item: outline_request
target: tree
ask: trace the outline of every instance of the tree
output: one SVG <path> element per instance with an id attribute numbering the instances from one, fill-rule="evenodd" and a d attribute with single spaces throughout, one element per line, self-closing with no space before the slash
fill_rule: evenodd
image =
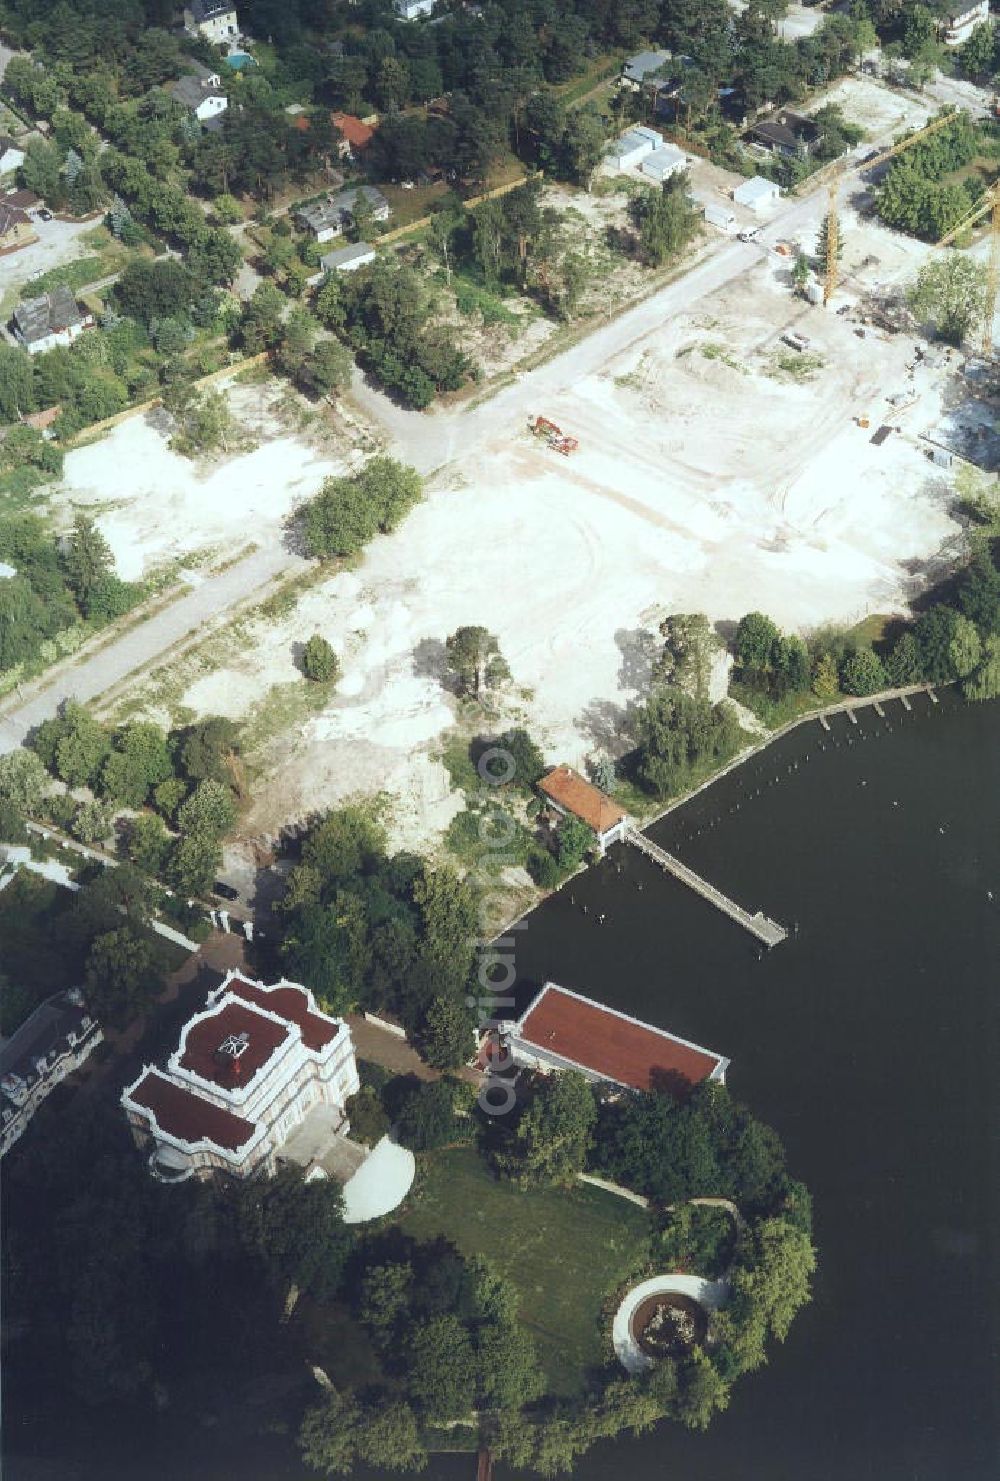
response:
<path id="1" fill-rule="evenodd" d="M 162 984 L 156 968 L 152 946 L 148 938 L 139 934 L 131 925 L 123 925 L 95 938 L 87 957 L 84 978 L 84 994 L 97 1018 L 122 1028 L 148 1003 Z"/>
<path id="2" fill-rule="evenodd" d="M 410 1395 L 420 1411 L 430 1422 L 442 1422 L 468 1416 L 474 1405 L 476 1385 L 476 1364 L 468 1332 L 456 1316 L 445 1313 L 410 1330 L 408 1345 L 408 1384 Z"/>
<path id="3" fill-rule="evenodd" d="M 399 1139 L 414 1151 L 432 1150 L 452 1143 L 469 1140 L 472 1128 L 470 1114 L 474 1095 L 470 1086 L 450 1076 L 421 1085 L 406 1098 L 400 1110 L 397 1124 Z"/>
<path id="4" fill-rule="evenodd" d="M 167 873 L 170 884 L 186 895 L 198 896 L 207 893 L 222 863 L 222 851 L 216 835 L 195 833 L 178 838 L 172 847 L 167 864 Z"/>
<path id="5" fill-rule="evenodd" d="M 334 338 L 319 340 L 312 353 L 305 360 L 299 372 L 298 380 L 303 389 L 320 396 L 330 396 L 335 392 L 345 389 L 351 382 L 354 365 L 350 352 Z"/>
<path id="6" fill-rule="evenodd" d="M 764 1346 L 769 1336 L 784 1342 L 796 1312 L 810 1299 L 811 1277 L 816 1268 L 816 1256 L 808 1234 L 782 1218 L 765 1218 L 745 1229 L 731 1276 L 731 1299 L 719 1323 L 722 1340 L 734 1350 L 743 1368 L 754 1368 L 764 1361 Z"/>
<path id="7" fill-rule="evenodd" d="M 114 814 L 113 809 L 103 802 L 91 798 L 79 803 L 70 825 L 70 833 L 84 844 L 104 843 L 111 830 Z"/>
<path id="8" fill-rule="evenodd" d="M 304 646 L 302 654 L 302 669 L 307 679 L 317 682 L 328 683 L 339 678 L 340 668 L 338 658 L 330 643 L 318 633 L 311 636 Z"/>
<path id="9" fill-rule="evenodd" d="M 221 782 L 211 779 L 207 779 L 200 782 L 194 791 L 178 809 L 177 826 L 183 834 L 216 841 L 231 829 L 236 819 L 236 810 L 230 789 Z"/>
<path id="10" fill-rule="evenodd" d="M 19 749 L 0 756 L 0 800 L 11 804 L 21 813 L 30 815 L 37 812 L 48 789 L 50 780 L 44 764 L 34 752 L 23 749 Z"/>
<path id="11" fill-rule="evenodd" d="M 95 589 L 113 573 L 114 561 L 110 546 L 93 521 L 83 513 L 78 513 L 74 521 L 73 531 L 69 538 L 64 558 L 67 580 L 86 614 Z"/>
<path id="12" fill-rule="evenodd" d="M 355 555 L 377 532 L 390 533 L 422 495 L 422 482 L 415 470 L 386 457 L 375 457 L 357 474 L 327 480 L 314 500 L 305 508 L 304 523 L 306 541 L 311 554 L 320 557 Z"/>
<path id="13" fill-rule="evenodd" d="M 501 652 L 498 639 L 483 626 L 465 626 L 459 628 L 447 638 L 445 646 L 449 665 L 459 684 L 461 691 L 478 699 L 484 689 L 494 687 L 511 676 Z"/>
<path id="14" fill-rule="evenodd" d="M 676 175 L 666 182 L 660 191 L 650 191 L 634 197 L 629 205 L 632 218 L 638 230 L 643 258 L 653 266 L 661 266 L 680 251 L 694 235 L 697 228 L 697 217 L 687 192 L 687 175 L 679 179 Z"/>
<path id="15" fill-rule="evenodd" d="M 464 1003 L 456 997 L 439 994 L 431 1002 L 426 1013 L 421 1033 L 421 1044 L 424 1057 L 432 1067 L 443 1070 L 456 1068 L 467 1062 L 473 1053 L 475 1044 L 472 1019 Z"/>
<path id="16" fill-rule="evenodd" d="M 523 1188 L 549 1184 L 571 1185 L 585 1165 L 597 1114 L 591 1085 L 575 1070 L 540 1079 L 530 1101 L 519 1117 L 515 1128 L 495 1155 L 497 1169 Z"/>
<path id="17" fill-rule="evenodd" d="M 705 614 L 680 614 L 669 615 L 660 625 L 659 631 L 664 641 L 662 651 L 654 663 L 652 676 L 655 683 L 673 685 L 695 698 L 708 699 L 713 665 L 724 647 Z"/>
<path id="18" fill-rule="evenodd" d="M 902 634 L 893 647 L 885 663 L 886 680 L 892 687 L 903 687 L 920 681 L 922 677 L 922 668 L 920 651 L 913 633 L 908 631 Z"/>
<path id="19" fill-rule="evenodd" d="M 979 664 L 981 656 L 981 643 L 978 631 L 974 623 L 964 616 L 958 615 L 955 622 L 953 633 L 949 647 L 949 656 L 955 675 L 959 678 L 966 679 Z"/>
<path id="20" fill-rule="evenodd" d="M 515 727 L 503 732 L 495 743 L 495 747 L 503 753 L 503 768 L 496 773 L 501 780 L 530 791 L 548 769 L 541 751 L 526 729 Z"/>
<path id="21" fill-rule="evenodd" d="M 226 783 L 230 780 L 232 759 L 239 754 L 238 728 L 233 721 L 225 717 L 211 716 L 197 723 L 186 732 L 180 748 L 180 762 L 189 780 L 195 783 L 206 778 Z"/>
<path id="22" fill-rule="evenodd" d="M 668 1411 L 689 1429 L 706 1430 L 714 1414 L 728 1407 L 729 1396 L 727 1386 L 710 1360 L 701 1350 L 696 1348 L 679 1366 L 676 1398 Z"/>
<path id="23" fill-rule="evenodd" d="M 559 865 L 562 870 L 568 872 L 576 869 L 595 845 L 595 834 L 580 818 L 568 817 L 560 822 L 556 838 L 556 853 Z"/>
<path id="24" fill-rule="evenodd" d="M 933 254 L 920 270 L 909 295 L 910 306 L 918 317 L 932 324 L 938 336 L 959 347 L 973 327 L 981 323 L 985 311 L 986 297 L 986 269 L 979 263 L 962 253 Z"/>
<path id="25" fill-rule="evenodd" d="M 126 852 L 131 862 L 139 869 L 151 876 L 157 876 L 163 867 L 170 845 L 170 839 L 161 819 L 153 814 L 143 813 L 129 821 L 125 837 Z"/>
<path id="26" fill-rule="evenodd" d="M 137 808 L 144 805 L 151 790 L 173 774 L 173 767 L 165 735 L 159 727 L 147 722 L 136 722 L 124 728 L 115 738 L 114 748 L 105 760 L 101 775 L 102 790 L 108 796 L 130 807 Z"/>
<path id="27" fill-rule="evenodd" d="M 1000 572 L 986 552 L 980 552 L 974 558 L 960 580 L 957 593 L 959 605 L 963 614 L 975 623 L 983 635 L 1000 634 Z"/>
<path id="28" fill-rule="evenodd" d="M 261 1260 L 270 1283 L 282 1294 L 292 1285 L 314 1294 L 319 1299 L 329 1299 L 339 1288 L 343 1270 L 354 1243 L 353 1231 L 344 1224 L 341 1185 L 324 1179 L 306 1181 L 298 1168 L 286 1166 L 273 1177 L 256 1177 L 244 1185 L 240 1202 L 240 1233 L 247 1250 Z"/>
<path id="29" fill-rule="evenodd" d="M 832 225 L 831 218 L 828 214 L 823 217 L 817 238 L 816 263 L 816 268 L 819 273 L 825 274 L 828 262 L 830 246 L 830 236 Z M 842 260 L 844 244 L 842 233 L 837 231 L 835 255 L 838 261 Z"/>
<path id="30" fill-rule="evenodd" d="M 822 700 L 833 700 L 840 694 L 838 665 L 833 653 L 823 652 L 818 654 L 814 660 L 812 674 L 812 691 L 816 697 Z"/>
<path id="31" fill-rule="evenodd" d="M 83 706 L 74 701 L 66 701 L 59 720 L 60 734 L 55 750 L 55 763 L 58 776 L 70 786 L 89 785 L 95 781 L 109 752 L 110 744 L 108 733 L 89 713 Z"/>
<path id="32" fill-rule="evenodd" d="M 737 719 L 727 706 L 696 699 L 671 686 L 655 691 L 638 713 L 636 723 L 639 757 L 639 775 L 644 785 L 661 797 L 681 787 L 695 769 L 708 760 L 724 760 L 734 754 L 740 742 L 741 732 Z"/>
<path id="33" fill-rule="evenodd" d="M 1000 636 L 993 635 L 984 640 L 981 663 L 965 680 L 962 687 L 964 697 L 971 702 L 997 698 L 1000 694 Z"/>
<path id="34" fill-rule="evenodd" d="M 328 1475 L 351 1473 L 357 1460 L 379 1469 L 421 1471 L 427 1459 L 414 1412 L 406 1402 L 377 1400 L 363 1404 L 353 1397 L 333 1392 L 319 1405 L 307 1411 L 300 1429 L 298 1443 L 309 1466 Z"/>
<path id="35" fill-rule="evenodd" d="M 924 678 L 931 683 L 944 683 L 956 677 L 952 652 L 952 641 L 955 636 L 959 614 L 949 607 L 938 603 L 921 615 L 914 627 L 914 636 L 920 656 L 920 665 Z"/>
<path id="36" fill-rule="evenodd" d="M 846 694 L 856 696 L 864 696 L 876 693 L 886 687 L 886 674 L 881 660 L 871 648 L 863 647 L 848 656 L 841 665 L 840 676 L 841 686 Z"/>
<path id="37" fill-rule="evenodd" d="M 534 1343 L 524 1325 L 511 1320 L 485 1323 L 477 1332 L 476 1349 L 479 1366 L 479 1381 L 484 1405 L 492 1410 L 517 1411 L 540 1396 L 545 1390 L 545 1380 L 539 1365 Z"/>
<path id="38" fill-rule="evenodd" d="M 447 866 L 433 867 L 426 864 L 413 884 L 413 900 L 419 913 L 421 930 L 420 954 L 430 980 L 441 990 L 457 992 L 465 986 L 472 966 L 479 934 L 479 920 L 476 896 L 470 883 Z"/>
<path id="39" fill-rule="evenodd" d="M 750 675 L 762 675 L 769 669 L 774 644 L 781 634 L 771 619 L 759 612 L 751 612 L 743 617 L 738 624 L 735 639 L 736 660 L 740 668 Z"/>
<path id="40" fill-rule="evenodd" d="M 606 138 L 605 124 L 598 110 L 592 105 L 586 105 L 568 112 L 559 150 L 562 166 L 570 180 L 589 189 L 592 175 L 603 155 Z"/>
<path id="41" fill-rule="evenodd" d="M 408 1261 L 368 1267 L 362 1282 L 359 1307 L 361 1319 L 380 1342 L 391 1342 L 396 1325 L 408 1311 L 412 1298 L 414 1286 L 414 1269 Z"/>
<path id="42" fill-rule="evenodd" d="M 281 325 L 285 302 L 284 296 L 273 283 L 260 283 L 251 298 L 245 305 L 240 323 L 240 332 L 244 350 L 249 355 L 255 355 L 265 350 L 274 349 L 281 337 Z"/>
<path id="43" fill-rule="evenodd" d="M 219 391 L 210 389 L 200 393 L 196 393 L 187 398 L 183 411 L 175 417 L 176 429 L 170 441 L 171 447 L 184 456 L 193 457 L 228 449 L 237 429 L 225 395 Z"/>

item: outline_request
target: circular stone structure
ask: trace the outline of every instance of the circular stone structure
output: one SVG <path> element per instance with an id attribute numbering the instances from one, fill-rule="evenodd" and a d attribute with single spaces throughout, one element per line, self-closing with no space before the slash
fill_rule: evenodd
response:
<path id="1" fill-rule="evenodd" d="M 642 1340 L 649 1323 L 659 1308 L 688 1311 L 694 1331 L 693 1342 L 702 1342 L 707 1331 L 709 1315 L 724 1303 L 729 1287 L 726 1281 L 710 1281 L 697 1276 L 675 1273 L 653 1277 L 640 1283 L 626 1294 L 615 1315 L 612 1326 L 612 1340 L 616 1355 L 624 1368 L 631 1373 L 638 1373 L 653 1367 L 659 1356 L 668 1356 L 670 1347 L 654 1356 L 654 1339 Z M 666 1301 L 666 1297 L 675 1297 L 676 1301 Z"/>
<path id="2" fill-rule="evenodd" d="M 646 1298 L 634 1312 L 630 1324 L 630 1335 L 642 1352 L 653 1359 L 683 1356 L 696 1345 L 704 1346 L 708 1328 L 708 1316 L 706 1310 L 693 1298 L 677 1293 L 660 1293 Z"/>

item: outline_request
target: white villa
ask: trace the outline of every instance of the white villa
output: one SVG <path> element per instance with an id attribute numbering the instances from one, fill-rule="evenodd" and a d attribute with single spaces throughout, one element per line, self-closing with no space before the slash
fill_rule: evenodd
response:
<path id="1" fill-rule="evenodd" d="M 120 1098 L 138 1146 L 148 1149 L 150 1173 L 163 1182 L 178 1182 L 193 1176 L 205 1178 L 218 1170 L 242 1179 L 259 1170 L 272 1174 L 287 1138 L 314 1112 L 313 1120 L 323 1126 L 325 1139 L 342 1141 L 350 1127 L 344 1111 L 346 1100 L 360 1088 L 349 1025 L 321 1011 L 308 988 L 284 980 L 270 987 L 232 972 L 209 996 L 206 1008 L 188 1021 L 164 1071 L 147 1065 L 136 1081 L 125 1088 Z"/>
<path id="2" fill-rule="evenodd" d="M 103 1040 L 100 1024 L 90 1015 L 80 990 L 73 988 L 46 999 L 11 1036 L 0 1043 L 0 1157 L 21 1137 L 39 1107 L 55 1086 L 80 1065 Z M 0 574 L 14 574 L 12 567 L 0 568 Z"/>
<path id="3" fill-rule="evenodd" d="M 236 7 L 228 0 L 191 0 L 184 10 L 184 26 L 189 33 L 202 36 L 212 44 L 224 44 L 236 39 L 240 34 Z"/>

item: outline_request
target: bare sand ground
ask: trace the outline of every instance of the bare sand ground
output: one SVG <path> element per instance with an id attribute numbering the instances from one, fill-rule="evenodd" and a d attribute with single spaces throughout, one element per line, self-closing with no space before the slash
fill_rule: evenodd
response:
<path id="1" fill-rule="evenodd" d="M 394 535 L 374 541 L 357 570 L 336 575 L 307 592 L 287 618 L 245 632 L 230 661 L 193 679 L 178 700 L 188 711 L 246 716 L 274 685 L 296 682 L 295 644 L 321 631 L 342 655 L 344 678 L 328 707 L 270 741 L 247 832 L 271 834 L 283 823 L 350 796 L 384 790 L 395 800 L 391 822 L 397 843 L 411 847 L 432 844 L 458 806 L 436 753 L 455 716 L 455 702 L 440 681 L 443 638 L 462 623 L 483 623 L 496 632 L 514 675 L 501 718 L 526 722 L 550 756 L 580 765 L 596 751 L 622 749 L 628 706 L 645 693 L 657 622 L 669 611 L 700 610 L 725 623 L 758 606 L 795 630 L 905 608 L 928 565 L 956 550 L 961 533 L 950 512 L 952 498 L 912 436 L 940 404 L 941 372 L 908 373 L 909 340 L 859 340 L 848 322 L 790 297 L 786 262 L 773 257 L 553 398 L 543 409 L 581 439 L 580 452 L 565 460 L 533 440 L 510 415 L 431 480 L 426 500 Z M 782 328 L 793 323 L 810 336 L 818 365 L 801 383 L 779 368 Z M 887 443 L 876 449 L 869 440 L 894 390 L 911 387 L 919 399 Z M 872 419 L 867 432 L 853 423 L 863 413 Z"/>

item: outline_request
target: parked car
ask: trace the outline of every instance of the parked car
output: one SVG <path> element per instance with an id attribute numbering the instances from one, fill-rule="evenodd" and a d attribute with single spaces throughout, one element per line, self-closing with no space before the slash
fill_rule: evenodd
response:
<path id="1" fill-rule="evenodd" d="M 239 892 L 231 886 L 224 882 L 218 880 L 213 883 L 213 894 L 229 901 L 235 901 L 239 899 Z"/>
<path id="2" fill-rule="evenodd" d="M 46 208 L 40 208 L 37 214 L 42 221 L 50 221 L 53 217 L 53 213 Z"/>
<path id="3" fill-rule="evenodd" d="M 755 242 L 759 240 L 761 231 L 760 227 L 750 227 L 739 231 L 738 236 L 738 240 L 742 242 Z"/>
<path id="4" fill-rule="evenodd" d="M 810 344 L 808 337 L 796 331 L 788 331 L 781 335 L 782 342 L 799 352 L 806 350 Z"/>

